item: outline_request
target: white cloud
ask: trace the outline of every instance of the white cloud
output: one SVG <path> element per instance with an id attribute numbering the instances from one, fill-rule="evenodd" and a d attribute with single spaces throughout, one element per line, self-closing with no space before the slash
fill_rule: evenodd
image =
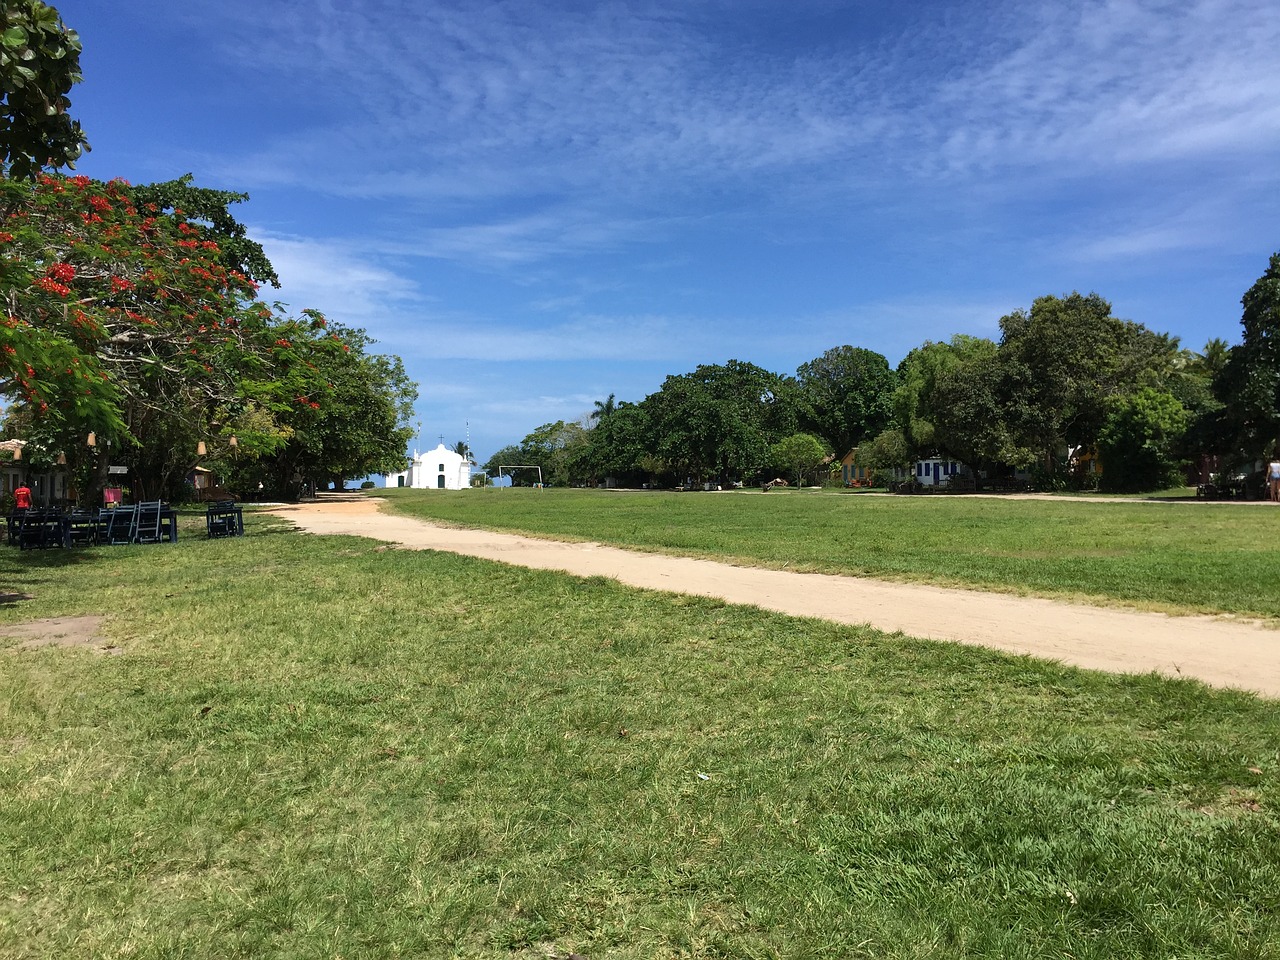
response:
<path id="1" fill-rule="evenodd" d="M 282 235 L 265 229 L 250 229 L 250 234 L 261 243 L 281 280 L 281 291 L 264 288 L 259 294 L 268 300 L 277 296 L 295 310 L 311 306 L 349 325 L 362 325 L 372 318 L 425 300 L 414 281 L 380 263 L 373 262 L 363 250 L 357 250 L 344 243 Z"/>
<path id="2" fill-rule="evenodd" d="M 288 50 L 270 49 L 280 73 L 344 91 L 331 128 L 312 135 L 328 149 L 298 151 L 293 131 L 281 148 L 330 163 L 335 150 L 353 159 L 374 148 L 384 160 L 373 175 L 367 165 L 340 164 L 344 186 L 358 195 L 383 190 L 451 198 L 525 191 L 599 189 L 649 196 L 657 183 L 702 184 L 793 171 L 846 157 L 855 177 L 887 164 L 954 173 L 1069 161 L 1089 167 L 1274 145 L 1280 118 L 1272 93 L 1280 84 L 1280 63 L 1273 55 L 1280 28 L 1251 0 L 1203 0 L 1183 4 L 1097 0 L 1075 5 L 992 4 L 932 22 L 904 20 L 900 36 L 868 45 L 854 38 L 787 59 L 720 41 L 711 25 L 671 3 L 638 8 L 491 3 L 481 16 L 472 5 L 365 6 L 321 13 L 312 4 L 270 14 L 286 21 L 279 31 L 311 41 Z M 294 163 L 298 176 L 313 176 L 319 165 Z M 249 47 L 243 55 L 260 59 L 266 49 Z"/>
<path id="3" fill-rule="evenodd" d="M 1206 0 L 1175 4 L 1121 0 L 1096 0 L 1082 4 L 1022 5 L 996 22 L 996 44 L 1000 47 L 939 85 L 935 102 L 921 112 L 924 130 L 942 143 L 941 159 L 951 171 L 1050 164 L 1073 175 L 1131 164 L 1182 159 L 1234 151 L 1275 150 L 1280 132 L 1280 113 L 1273 94 L 1280 84 L 1280 61 L 1273 55 L 1280 33 L 1275 17 L 1263 16 L 1263 5 L 1247 0 Z"/>

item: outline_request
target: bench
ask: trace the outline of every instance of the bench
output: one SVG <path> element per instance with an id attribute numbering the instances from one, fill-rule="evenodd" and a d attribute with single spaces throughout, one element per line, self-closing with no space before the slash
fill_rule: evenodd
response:
<path id="1" fill-rule="evenodd" d="M 206 511 L 207 539 L 235 536 L 243 536 L 244 532 L 242 513 L 242 507 L 234 501 L 223 501 L 209 504 Z"/>

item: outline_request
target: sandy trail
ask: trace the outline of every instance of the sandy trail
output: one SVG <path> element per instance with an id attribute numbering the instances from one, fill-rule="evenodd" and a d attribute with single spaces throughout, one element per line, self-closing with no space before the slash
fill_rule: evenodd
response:
<path id="1" fill-rule="evenodd" d="M 556 570 L 582 576 L 606 576 L 631 586 L 716 598 L 788 614 L 902 632 L 911 636 L 978 645 L 1055 660 L 1085 668 L 1125 673 L 1151 672 L 1197 678 L 1211 685 L 1249 690 L 1271 697 L 1280 696 L 1280 632 L 1254 622 L 1198 616 L 1181 617 L 950 588 L 884 582 L 860 578 L 748 568 L 711 561 L 642 553 L 591 543 L 568 543 L 489 531 L 451 528 L 381 512 L 375 497 L 332 495 L 314 503 L 278 507 L 274 510 L 307 532 L 368 537 L 409 548 L 447 551 L 533 568 Z"/>

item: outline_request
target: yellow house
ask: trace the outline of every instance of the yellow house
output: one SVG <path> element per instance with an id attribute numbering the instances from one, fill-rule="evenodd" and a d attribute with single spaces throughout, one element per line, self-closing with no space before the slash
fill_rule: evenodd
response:
<path id="1" fill-rule="evenodd" d="M 854 447 L 841 461 L 841 473 L 843 485 L 847 487 L 868 487 L 874 485 L 874 470 L 857 464 L 857 456 L 858 448 Z"/>

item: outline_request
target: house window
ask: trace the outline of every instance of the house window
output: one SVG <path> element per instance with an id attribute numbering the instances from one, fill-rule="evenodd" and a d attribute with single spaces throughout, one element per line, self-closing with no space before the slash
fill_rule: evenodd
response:
<path id="1" fill-rule="evenodd" d="M 438 472 L 443 473 L 444 473 L 445 469 L 445 465 L 443 464 L 439 464 L 438 468 Z"/>

